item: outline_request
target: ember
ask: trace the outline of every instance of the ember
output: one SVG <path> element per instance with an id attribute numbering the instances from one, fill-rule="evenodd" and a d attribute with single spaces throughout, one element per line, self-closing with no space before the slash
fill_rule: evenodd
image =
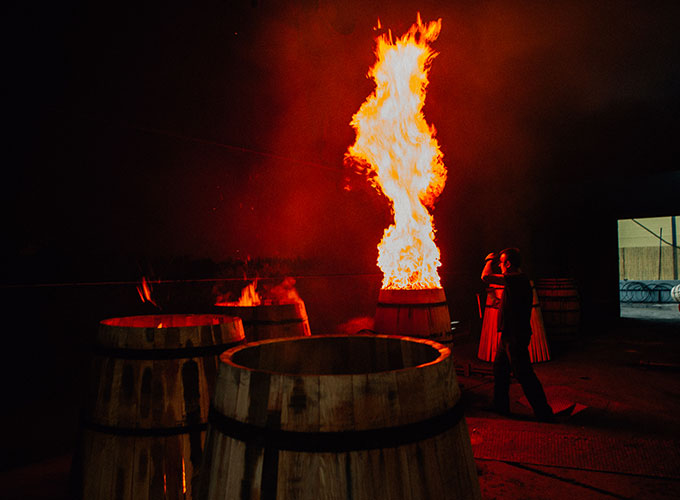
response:
<path id="1" fill-rule="evenodd" d="M 403 37 L 393 41 L 391 31 L 378 37 L 376 51 L 377 61 L 368 74 L 376 82 L 376 88 L 353 117 L 351 124 L 356 129 L 356 141 L 348 150 L 345 158 L 357 162 L 360 169 L 366 172 L 372 185 L 390 200 L 395 223 L 387 228 L 379 245 L 378 265 L 384 274 L 382 289 L 425 289 L 441 287 L 437 269 L 440 265 L 440 253 L 434 241 L 435 234 L 432 217 L 429 211 L 444 187 L 446 174 L 434 127 L 427 124 L 422 113 L 430 63 L 436 54 L 428 45 L 438 37 L 441 27 L 441 19 L 424 25 L 418 13 L 417 21 Z"/>
<path id="2" fill-rule="evenodd" d="M 152 284 L 145 278 L 147 277 L 142 277 L 142 280 L 141 284 L 137 286 L 137 290 L 142 301 L 143 302 L 148 302 L 152 304 L 160 309 L 158 305 L 152 298 L 151 293 L 153 289 Z"/>

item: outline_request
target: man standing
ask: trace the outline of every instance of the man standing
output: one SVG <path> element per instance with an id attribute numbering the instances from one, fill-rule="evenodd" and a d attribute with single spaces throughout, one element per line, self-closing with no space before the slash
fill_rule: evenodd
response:
<path id="1" fill-rule="evenodd" d="M 508 248 L 501 251 L 498 257 L 494 252 L 488 255 L 480 278 L 487 284 L 504 285 L 498 317 L 498 330 L 501 334 L 499 340 L 494 361 L 494 410 L 506 416 L 510 413 L 509 394 L 510 377 L 511 371 L 519 382 L 538 420 L 549 422 L 554 420 L 553 410 L 548 403 L 542 386 L 532 368 L 528 348 L 532 331 L 530 322 L 533 296 L 530 281 L 521 269 L 521 254 L 518 248 Z M 496 262 L 500 266 L 501 274 L 493 273 Z"/>

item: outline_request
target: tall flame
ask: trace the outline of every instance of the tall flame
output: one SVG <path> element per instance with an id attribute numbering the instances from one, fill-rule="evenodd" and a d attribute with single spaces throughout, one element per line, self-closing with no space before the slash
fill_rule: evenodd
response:
<path id="1" fill-rule="evenodd" d="M 361 169 L 365 170 L 372 185 L 389 198 L 395 222 L 386 229 L 379 245 L 378 267 L 383 271 L 383 289 L 420 289 L 441 287 L 437 269 L 440 265 L 440 253 L 435 243 L 435 234 L 432 217 L 429 211 L 443 189 L 446 179 L 446 171 L 433 126 L 427 124 L 422 113 L 430 64 L 437 54 L 428 45 L 438 37 L 441 27 L 441 19 L 424 25 L 418 13 L 417 21 L 405 35 L 393 42 L 391 32 L 378 36 L 376 51 L 377 61 L 367 74 L 376 82 L 376 88 L 353 117 L 351 124 L 356 131 L 356 141 L 348 150 L 345 157 L 357 161 Z"/>

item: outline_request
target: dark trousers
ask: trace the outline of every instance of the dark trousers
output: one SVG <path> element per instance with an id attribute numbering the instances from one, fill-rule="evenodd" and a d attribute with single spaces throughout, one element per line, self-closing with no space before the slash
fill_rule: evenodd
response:
<path id="1" fill-rule="evenodd" d="M 532 368 L 528 348 L 528 344 L 504 340 L 501 338 L 498 344 L 493 366 L 494 374 L 494 406 L 500 413 L 509 413 L 509 397 L 510 376 L 512 372 L 520 384 L 536 416 L 542 418 L 551 416 L 553 412 L 547 401 L 543 388 Z"/>

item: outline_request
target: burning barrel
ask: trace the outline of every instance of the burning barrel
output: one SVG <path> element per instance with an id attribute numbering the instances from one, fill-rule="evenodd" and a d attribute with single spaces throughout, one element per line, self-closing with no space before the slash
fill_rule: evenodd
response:
<path id="1" fill-rule="evenodd" d="M 374 330 L 380 334 L 414 336 L 444 341 L 449 340 L 451 333 L 451 321 L 443 288 L 434 288 L 432 289 L 381 289 L 376 310 Z"/>
<path id="2" fill-rule="evenodd" d="M 107 319 L 101 322 L 93 357 L 91 386 L 84 417 L 81 446 L 77 452 L 74 473 L 81 480 L 79 496 L 86 499 L 191 498 L 198 475 L 207 425 L 210 398 L 213 394 L 220 353 L 243 341 L 244 335 L 240 319 L 219 315 L 153 315 Z"/>
<path id="3" fill-rule="evenodd" d="M 497 329 L 500 304 L 504 286 L 491 284 L 487 289 L 487 298 L 485 304 L 484 315 L 478 351 L 478 358 L 485 361 L 494 361 L 500 334 Z M 530 322 L 532 334 L 529 346 L 530 359 L 532 363 L 550 361 L 550 354 L 541 309 L 536 290 L 532 282 L 533 301 Z"/>
<path id="4" fill-rule="evenodd" d="M 247 343 L 266 339 L 303 336 L 310 336 L 311 332 L 304 303 L 300 300 L 292 303 L 277 303 L 268 301 L 258 305 L 252 305 L 216 304 L 215 308 L 225 314 L 242 318 L 243 325 Z"/>
<path id="5" fill-rule="evenodd" d="M 200 499 L 268 498 L 310 500 L 321 498 L 352 498 L 356 500 L 433 498 L 442 499 L 481 498 L 468 430 L 463 415 L 453 359 L 449 347 L 423 339 L 376 335 L 324 335 L 262 341 L 233 348 L 222 355 L 206 445 L 199 494 Z"/>

